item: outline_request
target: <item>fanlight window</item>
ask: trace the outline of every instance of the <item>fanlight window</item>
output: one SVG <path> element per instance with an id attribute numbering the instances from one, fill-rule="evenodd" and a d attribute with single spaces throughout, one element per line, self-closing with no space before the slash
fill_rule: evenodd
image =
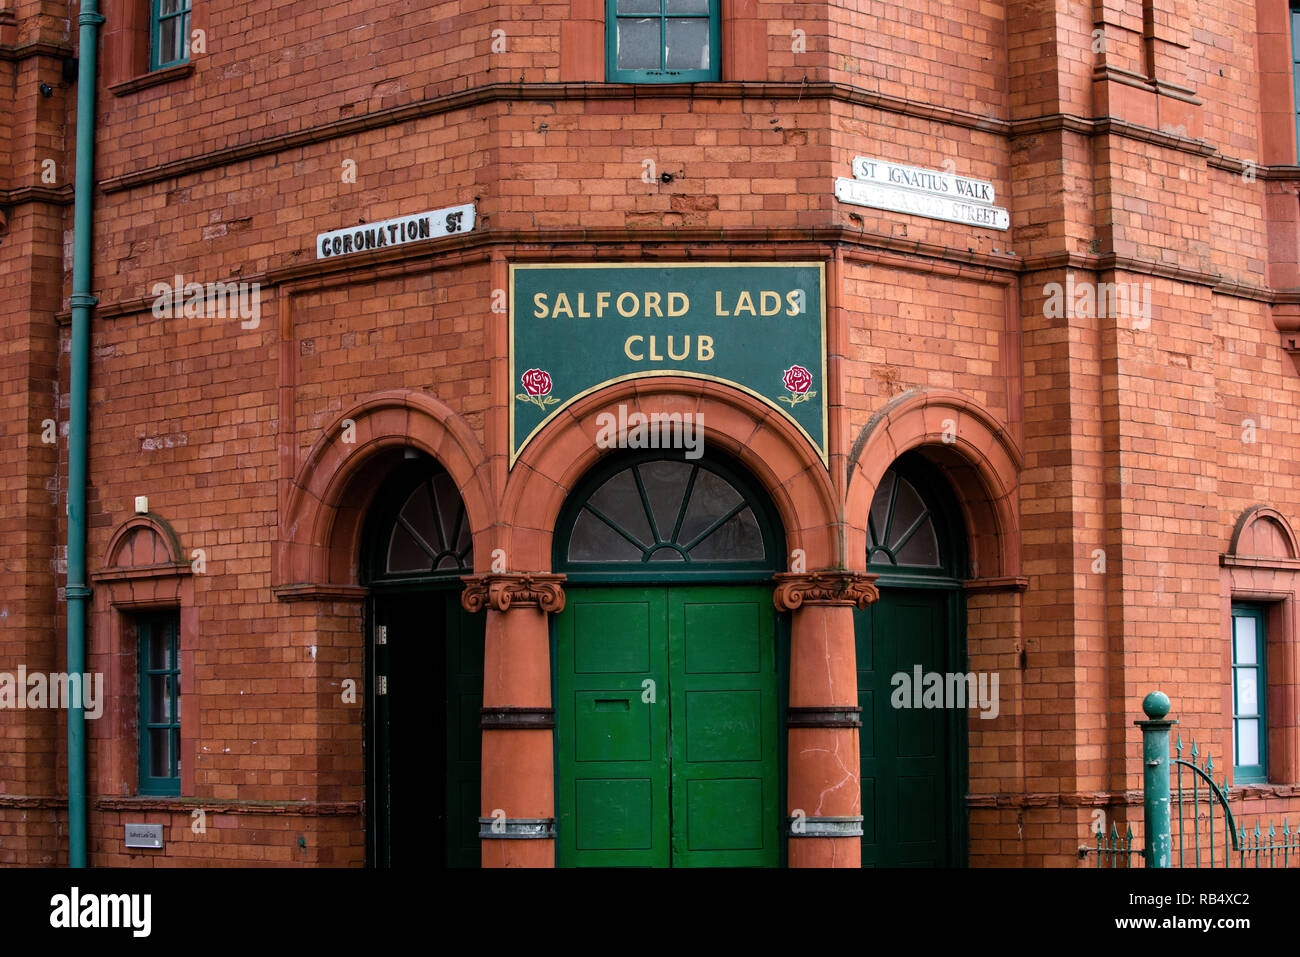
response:
<path id="1" fill-rule="evenodd" d="M 934 569 L 941 568 L 941 556 L 934 515 L 914 486 L 891 469 L 884 474 L 873 499 L 868 520 L 868 564 Z"/>
<path id="2" fill-rule="evenodd" d="M 384 554 L 384 572 L 385 576 L 438 575 L 453 576 L 472 572 L 472 543 L 468 519 L 461 497 L 447 472 L 439 471 L 416 486 L 398 512 L 387 538 Z"/>
<path id="3" fill-rule="evenodd" d="M 763 532 L 754 513 L 743 494 L 724 477 L 697 463 L 669 460 L 641 462 L 612 475 L 584 502 L 575 520 L 568 544 L 568 563 L 670 563 L 761 562 L 767 558 Z"/>

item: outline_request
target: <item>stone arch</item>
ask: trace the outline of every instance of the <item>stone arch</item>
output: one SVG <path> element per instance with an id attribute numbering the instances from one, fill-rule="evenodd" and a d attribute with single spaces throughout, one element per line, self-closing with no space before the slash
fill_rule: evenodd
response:
<path id="1" fill-rule="evenodd" d="M 177 534 L 166 521 L 159 516 L 147 513 L 136 515 L 122 523 L 112 535 L 105 550 L 104 571 L 141 568 L 154 568 L 182 566 L 188 570 Z"/>
<path id="2" fill-rule="evenodd" d="M 1286 519 L 1276 508 L 1262 504 L 1257 504 L 1243 511 L 1235 524 L 1226 554 L 1234 558 L 1279 559 L 1288 562 L 1300 559 L 1300 550 L 1295 533 Z"/>
<path id="3" fill-rule="evenodd" d="M 565 409 L 530 442 L 512 468 L 503 499 L 502 520 L 509 568 L 534 571 L 550 571 L 553 528 L 563 503 L 574 486 L 607 451 L 596 446 L 597 416 L 604 413 L 618 414 L 618 406 L 625 403 L 629 417 L 635 412 L 689 413 L 702 416 L 706 445 L 723 451 L 745 468 L 769 495 L 784 525 L 787 550 L 803 548 L 808 570 L 841 566 L 837 497 L 826 470 L 813 447 L 787 419 L 736 389 L 706 380 L 677 376 L 664 376 L 623 381 L 593 393 Z"/>
<path id="4" fill-rule="evenodd" d="M 465 504 L 474 541 L 476 561 L 487 561 L 490 551 L 480 539 L 488 534 L 494 515 L 486 455 L 467 422 L 443 402 L 423 392 L 403 389 L 375 393 L 337 417 L 310 449 L 289 488 L 280 530 L 274 579 L 275 586 L 358 585 L 361 542 L 365 516 L 379 486 L 408 448 L 422 450 L 442 465 L 451 476 Z M 340 441 L 349 419 L 355 431 L 353 443 Z"/>
<path id="5" fill-rule="evenodd" d="M 901 394 L 873 415 L 861 432 L 850 453 L 845 513 L 845 545 L 848 568 L 865 568 L 866 538 L 865 517 L 882 475 L 900 455 L 913 449 L 919 452 L 940 469 L 951 486 L 963 516 L 972 578 L 1016 578 L 1020 576 L 1019 477 L 1024 457 L 1010 434 L 985 408 L 957 392 L 922 389 Z"/>
<path id="6" fill-rule="evenodd" d="M 1300 673 L 1300 559 L 1300 548 L 1290 523 L 1278 509 L 1261 503 L 1245 508 L 1234 524 L 1227 550 L 1220 558 L 1222 590 L 1222 634 L 1234 635 L 1233 610 L 1238 601 L 1259 605 L 1264 616 L 1265 703 L 1270 719 L 1267 725 L 1268 781 L 1289 783 L 1300 774 L 1300 724 L 1296 720 L 1298 697 L 1295 676 Z M 1231 684 L 1224 684 L 1224 728 L 1231 743 L 1233 736 L 1232 712 L 1233 696 Z M 1235 640 L 1222 644 L 1222 665 L 1225 674 L 1233 674 Z"/>

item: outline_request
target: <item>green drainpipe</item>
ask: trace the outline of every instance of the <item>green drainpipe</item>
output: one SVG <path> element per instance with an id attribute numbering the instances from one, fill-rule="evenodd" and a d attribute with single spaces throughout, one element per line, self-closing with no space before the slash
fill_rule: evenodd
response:
<path id="1" fill-rule="evenodd" d="M 86 606 L 90 591 L 86 584 L 86 472 L 88 433 L 88 386 L 91 309 L 99 302 L 90 292 L 92 239 L 93 163 L 95 128 L 96 57 L 99 27 L 106 19 L 97 10 L 98 0 L 81 0 L 76 128 L 73 271 L 71 303 L 70 410 L 67 503 L 68 532 L 67 549 L 67 673 L 84 674 Z M 67 720 L 68 762 L 69 867 L 81 868 L 87 865 L 86 774 L 85 763 L 85 719 L 81 700 L 69 704 Z"/>

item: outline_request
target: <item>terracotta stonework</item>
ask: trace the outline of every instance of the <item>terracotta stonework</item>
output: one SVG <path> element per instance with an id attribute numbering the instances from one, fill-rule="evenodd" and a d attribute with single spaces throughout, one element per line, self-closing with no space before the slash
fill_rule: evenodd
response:
<path id="1" fill-rule="evenodd" d="M 86 667 L 106 677 L 108 710 L 86 727 L 90 865 L 364 866 L 375 825 L 367 715 L 378 697 L 374 518 L 388 479 L 415 461 L 435 464 L 463 506 L 471 559 L 399 585 L 483 632 L 483 666 L 450 696 L 469 730 L 457 742 L 481 762 L 479 819 L 509 821 L 507 839 L 484 825 L 482 865 L 553 866 L 557 812 L 552 641 L 576 577 L 556 574 L 556 527 L 573 492 L 616 451 L 596 443 L 602 414 L 700 414 L 706 453 L 751 480 L 777 541 L 771 582 L 774 631 L 788 650 L 782 845 L 792 866 L 859 865 L 863 728 L 854 626 L 903 588 L 868 561 L 869 515 L 890 469 L 907 460 L 934 470 L 961 545 L 950 626 L 965 670 L 1001 676 L 997 717 L 967 721 L 961 803 L 968 866 L 1077 867 L 1097 810 L 1121 831 L 1141 828 L 1140 700 L 1153 689 L 1168 693 L 1181 731 L 1233 775 L 1232 605 L 1257 603 L 1265 621 L 1269 780 L 1229 791 L 1235 811 L 1294 819 L 1300 808 L 1300 426 L 1300 172 L 1289 3 L 992 4 L 975 0 L 798 4 L 721 0 L 717 80 L 635 84 L 606 82 L 606 6 L 598 0 L 355 3 L 190 5 L 209 47 L 182 65 L 150 72 L 148 3 L 104 0 L 94 145 L 86 555 L 92 589 Z M 59 672 L 65 659 L 71 281 L 64 264 L 72 233 L 77 87 L 62 72 L 78 55 L 77 4 L 0 0 L 0 398 L 0 671 Z M 511 458 L 510 266 L 740 263 L 824 263 L 825 455 L 757 394 L 691 373 L 620 379 L 580 395 Z M 66 716 L 50 708 L 0 710 L 0 866 L 67 863 Z M 139 795 L 139 672 L 134 616 L 164 609 L 180 618 L 180 797 Z M 1003 231 L 839 202 L 834 184 L 861 156 L 988 181 L 1011 222 Z M 472 202 L 473 230 L 322 259 L 316 234 Z M 214 313 L 158 315 L 155 285 L 187 282 L 256 284 L 259 322 Z M 160 852 L 124 849 L 120 825 L 137 812 L 172 835 Z M 1061 289 L 1112 291 L 1133 288 L 1132 311 L 1056 300 Z M 447 652 L 446 620 L 411 612 L 427 650 Z M 223 819 L 198 835 L 189 814 L 206 805 Z"/>
<path id="2" fill-rule="evenodd" d="M 558 614 L 564 610 L 564 594 L 562 586 L 565 575 L 538 574 L 496 574 L 464 578 L 466 585 L 461 598 L 463 606 L 467 611 L 474 612 L 489 608 L 502 612 L 508 611 L 512 607 L 536 607 L 549 614 Z"/>
<path id="3" fill-rule="evenodd" d="M 851 572 L 822 571 L 809 573 L 782 573 L 775 576 L 777 584 L 773 598 L 776 610 L 785 612 L 794 611 L 804 605 L 846 605 L 863 608 L 879 598 L 879 592 L 873 583 L 877 576 Z"/>

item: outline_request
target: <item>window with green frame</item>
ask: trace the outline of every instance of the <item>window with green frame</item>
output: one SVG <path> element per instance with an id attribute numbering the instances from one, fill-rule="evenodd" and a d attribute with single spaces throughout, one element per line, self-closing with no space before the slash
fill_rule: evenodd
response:
<path id="1" fill-rule="evenodd" d="M 612 82 L 647 83 L 674 83 L 719 80 L 719 12 L 720 0 L 606 0 L 606 45 L 607 79 Z"/>
<path id="2" fill-rule="evenodd" d="M 175 610 L 141 615 L 136 620 L 139 669 L 139 793 L 146 795 L 180 795 L 179 630 L 179 614 Z"/>
<path id="3" fill-rule="evenodd" d="M 1265 642 L 1265 616 L 1262 606 L 1234 604 L 1232 612 L 1234 784 L 1267 782 L 1267 748 Z"/>
<path id="4" fill-rule="evenodd" d="M 722 458 L 687 459 L 681 451 L 644 451 L 611 457 L 594 468 L 571 493 L 556 521 L 553 562 L 573 583 L 661 581 L 668 574 L 686 580 L 767 581 L 780 566 L 783 537 L 778 516 L 761 490 L 741 471 Z"/>
<path id="5" fill-rule="evenodd" d="M 150 0 L 151 8 L 150 70 L 156 70 L 188 61 L 191 5 L 191 0 Z"/>
<path id="6" fill-rule="evenodd" d="M 885 472 L 879 482 L 867 516 L 867 569 L 894 585 L 936 583 L 957 584 L 966 574 L 964 534 L 948 482 L 935 466 L 917 453 L 904 453 Z"/>
<path id="7" fill-rule="evenodd" d="M 1290 25 L 1293 71 L 1293 88 L 1294 92 L 1293 105 L 1296 111 L 1297 147 L 1297 162 L 1300 162 L 1300 2 L 1293 1 L 1290 11 Z"/>

